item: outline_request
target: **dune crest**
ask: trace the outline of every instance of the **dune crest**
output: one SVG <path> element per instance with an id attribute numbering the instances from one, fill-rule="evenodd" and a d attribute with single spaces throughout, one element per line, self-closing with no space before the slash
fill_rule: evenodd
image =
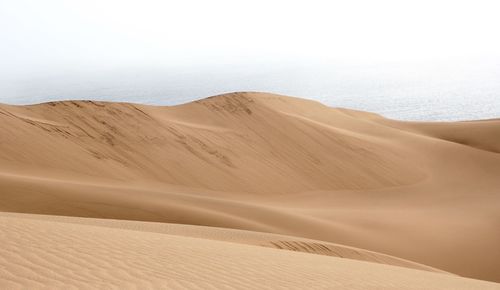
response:
<path id="1" fill-rule="evenodd" d="M 349 289 L 366 289 L 394 287 L 401 289 L 414 289 L 431 285 L 440 289 L 498 289 L 498 284 L 455 276 L 326 256 L 300 253 L 206 239 L 156 233 L 144 231 L 138 234 L 134 231 L 96 226 L 2 216 L 0 220 L 4 226 L 0 230 L 0 240 L 2 244 L 0 264 L 3 270 L 0 276 L 0 285 L 3 289 L 64 287 L 70 285 L 80 288 L 163 288 L 186 289 L 212 288 L 251 289 L 260 288 L 283 289 L 326 288 Z"/>
<path id="2" fill-rule="evenodd" d="M 240 246 L 249 256 L 262 250 L 261 263 L 267 254 L 281 257 L 275 268 L 281 270 L 286 260 L 321 259 L 331 271 L 346 260 L 360 260 L 372 262 L 349 261 L 347 267 L 362 267 L 360 274 L 374 264 L 385 275 L 391 275 L 403 267 L 430 271 L 446 272 L 477 279 L 500 282 L 500 233 L 498 229 L 500 218 L 500 120 L 442 123 L 404 122 L 386 119 L 376 114 L 326 106 L 313 101 L 264 93 L 249 92 L 225 94 L 178 106 L 167 107 L 87 101 L 64 101 L 25 106 L 0 105 L 0 211 L 7 212 L 199 225 L 222 228 L 220 234 L 226 238 L 231 228 L 280 235 L 274 238 L 248 235 L 233 246 L 235 255 Z M 84 233 L 99 233 L 102 243 L 113 245 L 119 237 L 137 236 L 134 245 L 117 245 L 117 251 L 147 251 L 153 249 L 150 242 L 139 242 L 139 236 L 151 241 L 160 240 L 177 245 L 186 239 L 208 259 L 211 250 L 220 251 L 228 241 L 211 238 L 218 230 L 192 240 L 189 228 L 176 229 L 184 237 L 176 237 L 172 232 L 160 233 L 149 223 L 135 224 L 150 229 L 134 234 L 130 228 L 111 223 L 86 224 L 80 220 L 50 220 L 37 215 L 30 218 L 6 214 L 0 218 L 13 224 L 1 226 L 7 242 L 19 233 L 21 241 L 29 241 L 43 234 L 37 227 L 67 233 L 71 238 L 57 237 L 61 245 L 81 238 L 70 228 L 72 224 Z M 428 283 L 448 283 L 446 287 L 468 280 L 445 273 L 428 273 L 421 277 Z M 103 252 L 96 239 L 89 247 Z M 103 262 L 95 260 L 89 264 L 101 268 Z M 311 268 L 302 270 L 319 279 Z M 267 276 L 260 272 L 253 278 L 260 279 Z M 105 238 L 106 229 L 116 234 Z M 177 273 L 183 279 L 192 273 Z M 172 267 L 159 261 L 151 270 L 160 265 Z M 100 283 L 107 278 L 103 276 L 95 279 Z M 475 281 L 471 288 L 481 289 Z M 337 262 L 340 255 L 349 258 Z M 27 280 L 38 278 L 25 274 Z M 31 234 L 21 228 L 34 229 Z"/>
<path id="3" fill-rule="evenodd" d="M 48 167 L 85 175 L 99 176 L 117 180 L 145 180 L 192 187 L 198 187 L 216 190 L 261 193 L 285 193 L 316 189 L 361 189 L 412 184 L 423 179 L 425 174 L 406 163 L 403 156 L 394 153 L 374 141 L 333 127 L 317 130 L 314 123 L 294 116 L 301 112 L 306 105 L 319 113 L 328 114 L 329 108 L 313 102 L 286 99 L 280 111 L 275 108 L 277 102 L 284 101 L 282 97 L 239 93 L 219 96 L 175 107 L 155 107 L 131 104 L 82 101 L 55 102 L 23 107 L 3 107 L 2 121 L 10 125 L 5 128 L 18 137 L 4 147 L 2 158 L 13 163 L 30 164 L 34 170 L 44 171 Z M 24 144 L 26 155 L 13 157 L 12 152 Z M 35 147 L 24 143 L 25 139 L 39 140 Z M 64 162 L 55 163 L 50 157 L 57 153 Z M 47 154 L 35 154 L 41 146 Z M 343 174 L 331 174 L 340 170 Z"/>

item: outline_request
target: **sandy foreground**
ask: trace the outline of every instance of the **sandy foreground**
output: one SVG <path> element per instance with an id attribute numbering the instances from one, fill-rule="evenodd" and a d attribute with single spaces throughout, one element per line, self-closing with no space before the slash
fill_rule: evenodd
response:
<path id="1" fill-rule="evenodd" d="M 160 107 L 133 104 L 80 101 L 55 102 L 26 106 L 0 105 L 0 289 L 69 288 L 175 288 L 220 289 L 230 288 L 279 289 L 500 289 L 500 241 L 500 120 L 445 123 L 402 122 L 386 119 L 376 114 L 328 107 L 313 101 L 262 93 L 231 93 L 178 106 Z"/>

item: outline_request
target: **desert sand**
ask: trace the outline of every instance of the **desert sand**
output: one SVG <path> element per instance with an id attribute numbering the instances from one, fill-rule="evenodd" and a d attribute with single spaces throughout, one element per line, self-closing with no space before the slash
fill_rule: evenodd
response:
<path id="1" fill-rule="evenodd" d="M 0 288 L 110 288 L 261 288 L 410 289 L 500 289 L 500 242 L 500 120 L 428 123 L 394 121 L 372 113 L 329 107 L 313 101 L 264 93 L 231 93 L 177 106 L 168 107 L 86 101 L 63 101 L 24 106 L 0 105 L 0 241 Z"/>

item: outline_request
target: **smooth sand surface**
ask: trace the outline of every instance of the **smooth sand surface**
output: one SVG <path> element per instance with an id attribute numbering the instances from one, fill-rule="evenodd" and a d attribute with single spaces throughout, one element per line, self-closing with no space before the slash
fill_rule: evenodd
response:
<path id="1" fill-rule="evenodd" d="M 0 280 L 13 286 L 55 286 L 69 283 L 77 286 L 116 285 L 124 274 L 132 285 L 158 286 L 170 280 L 171 286 L 202 287 L 231 285 L 252 288 L 260 281 L 271 288 L 300 288 L 304 285 L 342 286 L 349 289 L 377 288 L 414 289 L 434 288 L 479 289 L 499 286 L 462 278 L 448 273 L 483 280 L 500 282 L 500 124 L 500 120 L 446 123 L 422 123 L 388 120 L 376 114 L 328 107 L 313 101 L 262 93 L 232 93 L 173 107 L 158 107 L 134 104 L 81 101 L 56 102 L 27 106 L 0 105 L 0 211 L 43 215 L 2 214 L 2 242 L 18 244 L 16 259 L 5 250 L 0 256 L 1 261 L 10 265 L 0 272 Z M 185 241 L 199 252 L 201 261 L 211 260 L 219 252 L 217 274 L 198 269 L 203 263 L 185 271 L 170 271 L 176 262 L 162 260 L 192 254 L 167 250 L 161 259 L 155 256 L 165 245 L 151 245 L 157 239 L 173 247 L 182 248 Z M 65 260 L 82 260 L 72 264 L 75 275 L 64 278 Z M 51 244 L 49 263 L 23 255 L 39 256 Z M 247 278 L 228 277 L 236 268 L 251 273 Z M 109 246 L 111 253 L 127 253 L 120 264 L 118 254 L 107 257 L 100 254 Z M 255 259 L 249 264 L 237 258 L 240 252 Z M 113 219 L 109 221 L 97 219 L 77 219 L 55 215 Z M 192 260 L 186 259 L 179 268 L 188 267 Z M 141 258 L 143 262 L 136 265 L 126 262 Z M 321 263 L 319 272 L 314 271 L 313 263 Z M 108 270 L 119 264 L 115 276 Z M 364 283 L 356 275 L 369 275 Z M 197 271 L 204 279 L 192 280 Z M 128 244 L 120 240 L 125 237 L 135 242 Z M 303 272 L 304 281 L 299 281 L 298 272 Z M 19 270 L 18 281 L 11 277 Z M 220 252 L 228 246 L 228 254 Z"/>

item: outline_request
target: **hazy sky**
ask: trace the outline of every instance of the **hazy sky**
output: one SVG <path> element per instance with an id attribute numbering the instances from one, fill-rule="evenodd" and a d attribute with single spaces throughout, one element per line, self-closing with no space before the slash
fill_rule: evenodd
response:
<path id="1" fill-rule="evenodd" d="M 352 75 L 358 65 L 370 71 L 372 65 L 406 67 L 406 72 L 411 71 L 415 64 L 458 63 L 463 70 L 470 70 L 461 63 L 494 63 L 500 60 L 500 0 L 475 0 L 363 1 L 300 1 L 258 0 L 248 1 L 222 0 L 200 1 L 188 0 L 174 1 L 134 0 L 0 0 L 0 102 L 17 102 L 17 98 L 39 95 L 65 95 L 76 87 L 59 91 L 50 89 L 77 84 L 95 92 L 90 97 L 99 96 L 106 84 L 92 85 L 117 72 L 161 71 L 154 81 L 172 75 L 183 80 L 176 85 L 190 86 L 188 81 L 205 82 L 216 75 L 218 83 L 245 77 L 248 82 L 241 88 L 274 88 L 264 85 L 267 72 L 272 72 L 275 79 L 292 80 L 303 77 L 314 78 L 315 66 L 349 68 L 344 71 Z M 280 92 L 302 93 L 291 89 L 295 84 L 282 84 L 276 86 Z M 192 93 L 210 94 L 216 91 L 212 88 Z M 133 72 L 126 77 L 134 81 Z M 146 75 L 140 81 L 148 82 Z M 238 88 L 237 84 L 226 89 Z M 175 93 L 180 90 L 165 91 Z"/>
<path id="2" fill-rule="evenodd" d="M 500 1 L 469 0 L 367 1 L 282 1 L 258 0 L 248 1 L 220 0 L 204 1 L 100 0 L 0 0 L 1 72 L 5 74 L 20 74 L 43 71 L 61 67 L 92 68 L 104 68 L 116 66 L 159 66 L 229 64 L 236 62 L 296 61 L 319 60 L 369 62 L 411 60 L 447 59 L 498 55 L 500 51 L 500 11 Z"/>

